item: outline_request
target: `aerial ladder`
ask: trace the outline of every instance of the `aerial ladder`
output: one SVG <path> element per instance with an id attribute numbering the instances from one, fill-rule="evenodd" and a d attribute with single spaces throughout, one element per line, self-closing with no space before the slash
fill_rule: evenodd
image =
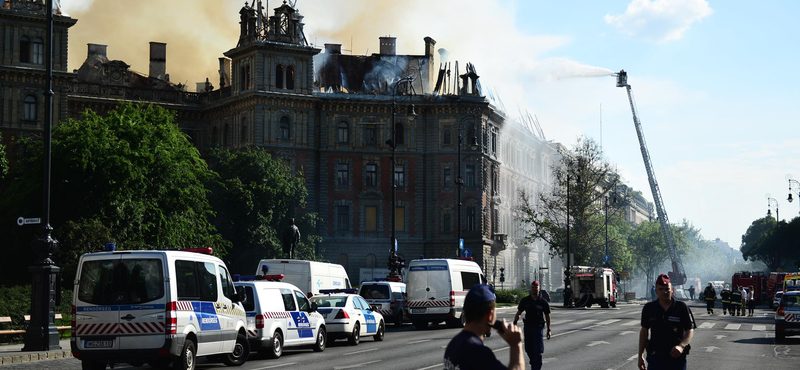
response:
<path id="1" fill-rule="evenodd" d="M 678 256 L 674 239 L 671 231 L 667 214 L 649 155 L 640 121 L 639 121 L 631 90 L 631 86 L 627 83 L 627 72 L 623 70 L 616 74 L 617 78 L 617 87 L 625 87 L 627 92 L 643 159 L 645 165 L 652 194 L 654 200 L 658 218 L 668 249 L 671 260 L 672 270 L 668 275 L 673 286 L 682 286 L 686 281 L 686 276 L 684 270 L 683 265 Z"/>

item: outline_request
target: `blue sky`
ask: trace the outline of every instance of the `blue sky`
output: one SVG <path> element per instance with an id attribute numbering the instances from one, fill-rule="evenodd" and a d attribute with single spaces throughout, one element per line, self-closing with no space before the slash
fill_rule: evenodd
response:
<path id="1" fill-rule="evenodd" d="M 568 77 L 624 69 L 628 72 L 667 212 L 673 224 L 687 218 L 709 239 L 720 238 L 737 248 L 750 222 L 767 214 L 767 192 L 778 201 L 782 220 L 798 216 L 799 202 L 788 204 L 786 173 L 800 179 L 800 139 L 798 135 L 800 73 L 797 66 L 800 56 L 797 39 L 800 34 L 800 2 L 787 0 L 764 3 L 705 0 L 551 1 L 498 0 L 298 0 L 309 41 L 321 45 L 327 42 L 342 43 L 344 48 L 358 54 L 377 52 L 379 36 L 396 35 L 400 54 L 423 54 L 423 37 L 432 36 L 461 66 L 470 61 L 476 66 L 482 85 L 497 90 L 512 117 L 520 106 L 538 117 L 548 139 L 571 146 L 580 134 L 600 140 L 600 108 L 602 104 L 602 140 L 606 155 L 631 185 L 651 197 L 625 90 L 615 87 L 614 77 L 572 78 Z M 86 42 L 109 44 L 109 58 L 125 60 L 134 70 L 147 71 L 147 42 L 168 42 L 167 72 L 178 82 L 216 81 L 217 58 L 236 44 L 240 1 L 194 0 L 142 0 L 132 9 L 123 1 L 62 0 L 65 11 L 80 20 L 70 31 L 70 69 L 77 68 L 86 56 Z"/>

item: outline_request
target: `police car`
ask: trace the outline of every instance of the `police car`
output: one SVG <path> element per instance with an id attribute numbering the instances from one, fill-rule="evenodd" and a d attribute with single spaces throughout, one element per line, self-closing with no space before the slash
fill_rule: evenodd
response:
<path id="1" fill-rule="evenodd" d="M 775 339 L 777 343 L 784 340 L 786 336 L 796 335 L 800 335 L 800 291 L 787 291 L 789 292 L 784 292 L 775 315 Z"/>
<path id="2" fill-rule="evenodd" d="M 284 347 L 292 347 L 311 346 L 315 352 L 322 352 L 326 346 L 327 338 L 325 321 L 322 315 L 316 311 L 316 304 L 311 303 L 297 286 L 283 282 L 284 274 L 243 277 L 234 276 L 235 286 L 244 290 L 246 298 L 243 303 L 247 318 L 247 335 L 251 348 L 272 358 L 281 357 Z"/>
<path id="3" fill-rule="evenodd" d="M 73 356 L 81 361 L 83 370 L 104 369 L 117 363 L 127 363 L 138 367 L 146 363 L 157 368 L 164 367 L 174 362 L 175 369 L 195 369 L 197 356 L 212 356 L 230 365 L 239 366 L 249 358 L 250 349 L 245 328 L 246 318 L 241 302 L 244 298 L 243 291 L 237 291 L 223 261 L 213 256 L 211 248 L 188 249 L 181 251 L 114 251 L 113 244 L 108 244 L 105 252 L 84 254 L 80 257 L 74 287 L 71 349 Z"/>
<path id="4" fill-rule="evenodd" d="M 372 336 L 376 342 L 384 340 L 385 324 L 383 316 L 379 313 L 371 310 L 368 303 L 360 296 L 356 295 L 356 289 L 337 289 L 333 290 L 320 290 L 320 294 L 311 298 L 312 302 L 317 304 L 319 313 L 325 318 L 329 339 L 347 338 L 350 345 L 357 345 L 362 336 Z"/>
<path id="5" fill-rule="evenodd" d="M 360 286 L 358 294 L 366 301 L 373 310 L 381 314 L 388 322 L 392 322 L 396 325 L 401 325 L 405 314 L 405 304 L 404 295 L 406 291 L 406 284 L 401 282 L 401 279 L 399 278 L 375 279 L 374 281 L 364 282 Z"/>

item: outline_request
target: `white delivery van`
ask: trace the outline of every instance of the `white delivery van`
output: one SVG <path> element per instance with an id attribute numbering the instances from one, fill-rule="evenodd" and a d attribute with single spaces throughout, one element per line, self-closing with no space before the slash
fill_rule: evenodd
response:
<path id="1" fill-rule="evenodd" d="M 147 363 L 156 368 L 162 368 L 173 362 L 176 369 L 195 369 L 196 357 L 213 355 L 228 365 L 241 365 L 249 358 L 250 348 L 247 338 L 245 313 L 241 302 L 244 298 L 243 291 L 236 291 L 230 274 L 223 261 L 211 255 L 211 248 L 202 248 L 179 251 L 113 251 L 113 245 L 104 252 L 84 254 L 80 258 L 74 288 L 71 348 L 74 357 L 82 361 L 82 369 L 104 369 L 117 363 L 128 363 L 136 367 Z"/>
<path id="2" fill-rule="evenodd" d="M 281 282 L 281 275 L 268 275 L 262 278 L 242 277 L 234 284 L 239 288 L 243 288 L 246 298 L 243 303 L 247 318 L 247 328 L 248 338 L 252 349 L 264 354 L 271 358 L 280 358 L 285 347 L 312 346 L 314 351 L 320 352 L 325 349 L 327 338 L 324 316 L 317 312 L 316 304 L 310 303 L 305 294 L 292 284 Z"/>
<path id="3" fill-rule="evenodd" d="M 343 266 L 336 264 L 322 262 L 288 259 L 265 259 L 260 261 L 257 267 L 256 275 L 284 275 L 284 282 L 294 285 L 306 294 L 317 295 L 320 289 L 350 289 L 351 285 L 346 271 Z"/>
<path id="4" fill-rule="evenodd" d="M 417 329 L 425 329 L 430 322 L 437 323 L 444 321 L 454 327 L 463 327 L 465 318 L 462 314 L 465 297 L 470 288 L 476 284 L 487 282 L 478 264 L 469 259 L 430 259 L 412 260 L 409 264 L 406 280 L 406 303 L 407 315 Z"/>

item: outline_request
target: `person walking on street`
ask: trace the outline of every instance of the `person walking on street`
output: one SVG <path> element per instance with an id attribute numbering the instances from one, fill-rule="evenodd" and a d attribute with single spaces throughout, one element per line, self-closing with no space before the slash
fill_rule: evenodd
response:
<path id="1" fill-rule="evenodd" d="M 742 292 L 735 286 L 732 291 L 730 296 L 731 300 L 731 316 L 741 316 L 742 304 Z"/>
<path id="2" fill-rule="evenodd" d="M 509 345 L 510 359 L 507 367 L 497 360 L 493 351 L 484 345 L 484 336 L 491 333 L 491 325 L 495 324 L 497 316 L 495 295 L 488 285 L 482 284 L 476 284 L 469 291 L 465 299 L 463 316 L 465 314 L 466 321 L 464 329 L 451 340 L 446 348 L 444 355 L 444 369 L 448 370 L 489 369 L 504 369 L 525 370 L 524 357 L 522 353 L 522 345 L 523 337 L 520 328 L 512 324 L 507 324 L 503 318 L 502 330 L 498 330 L 499 336 Z"/>
<path id="3" fill-rule="evenodd" d="M 714 304 L 716 299 L 716 293 L 711 282 L 709 282 L 703 294 L 704 295 L 704 299 L 707 305 L 707 312 L 709 315 L 713 315 Z"/>
<path id="4" fill-rule="evenodd" d="M 695 298 L 695 288 L 692 284 L 689 288 L 690 301 L 691 300 L 693 301 Z"/>
<path id="5" fill-rule="evenodd" d="M 651 288 L 651 301 L 655 301 L 657 299 L 656 292 L 656 288 L 654 283 L 653 286 Z"/>
<path id="6" fill-rule="evenodd" d="M 745 288 L 744 286 L 740 286 L 741 296 L 741 312 L 740 316 L 746 316 L 747 302 L 748 292 Z"/>
<path id="7" fill-rule="evenodd" d="M 731 295 L 730 287 L 726 284 L 723 289 L 720 293 L 723 309 L 723 315 L 727 315 L 731 308 L 730 306 L 731 300 L 730 294 Z"/>
<path id="8" fill-rule="evenodd" d="M 518 310 L 514 318 L 514 325 L 516 325 L 522 313 L 525 312 L 524 324 L 525 350 L 530 360 L 532 370 L 540 370 L 542 366 L 542 356 L 544 349 L 544 341 L 545 335 L 548 340 L 551 338 L 551 319 L 549 303 L 545 299 L 540 296 L 540 287 L 538 281 L 532 281 L 530 288 L 530 295 L 522 298 L 518 306 Z M 546 336 L 545 333 L 545 323 L 546 325 Z"/>
<path id="9" fill-rule="evenodd" d="M 754 297 L 755 299 L 754 290 L 754 286 L 750 285 L 747 298 L 748 316 L 753 318 L 754 314 L 755 302 Z"/>
<path id="10" fill-rule="evenodd" d="M 674 299 L 669 277 L 664 273 L 657 278 L 657 288 L 658 300 L 646 303 L 642 309 L 641 326 L 638 344 L 638 369 L 643 370 L 686 370 L 686 357 L 691 349 L 690 342 L 693 336 L 693 331 L 696 327 L 693 316 L 690 309 L 684 302 Z"/>

